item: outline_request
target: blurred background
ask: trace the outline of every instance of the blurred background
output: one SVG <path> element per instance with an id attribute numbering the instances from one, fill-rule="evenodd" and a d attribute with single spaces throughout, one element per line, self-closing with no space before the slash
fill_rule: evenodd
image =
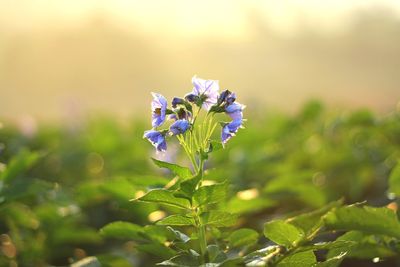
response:
<path id="1" fill-rule="evenodd" d="M 147 111 L 151 91 L 167 92 L 167 97 L 191 90 L 190 78 L 196 74 L 200 77 L 220 80 L 221 87 L 236 91 L 246 103 L 264 107 L 278 107 L 282 110 L 295 111 L 308 99 L 315 98 L 334 106 L 369 107 L 381 112 L 393 109 L 400 96 L 400 2 L 396 1 L 224 1 L 186 1 L 182 0 L 130 1 L 19 0 L 0 0 L 0 117 L 18 119 L 36 118 L 45 119 L 63 119 L 94 111 L 110 112 L 123 116 L 130 116 Z"/>

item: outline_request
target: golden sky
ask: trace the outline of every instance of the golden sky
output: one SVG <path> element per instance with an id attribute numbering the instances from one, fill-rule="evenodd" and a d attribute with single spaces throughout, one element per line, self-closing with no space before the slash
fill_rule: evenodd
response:
<path id="1" fill-rule="evenodd" d="M 199 1 L 177 0 L 149 0 L 145 1 L 131 0 L 0 0 L 0 23 L 2 28 L 8 28 L 14 30 L 24 30 L 32 28 L 73 27 L 81 24 L 97 15 L 106 16 L 118 25 L 129 29 L 133 25 L 140 27 L 145 31 L 152 32 L 160 32 L 160 25 L 166 29 L 165 33 L 190 37 L 206 35 L 214 35 L 237 38 L 245 37 L 249 30 L 247 26 L 248 13 L 252 11 L 264 15 L 266 22 L 276 30 L 286 34 L 293 34 L 299 26 L 299 20 L 325 32 L 340 31 L 351 19 L 351 11 L 373 8 L 378 6 L 390 9 L 395 13 L 400 14 L 400 0 L 316 0 L 302 1 L 232 0 L 205 0 Z"/>

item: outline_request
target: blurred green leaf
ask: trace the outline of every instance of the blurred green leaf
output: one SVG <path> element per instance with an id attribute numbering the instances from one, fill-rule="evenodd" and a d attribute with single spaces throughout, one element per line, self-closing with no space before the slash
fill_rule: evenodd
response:
<path id="1" fill-rule="evenodd" d="M 257 243 L 259 236 L 257 232 L 255 230 L 246 228 L 242 228 L 233 232 L 229 237 L 229 243 L 230 247 L 234 247 L 251 246 Z"/>
<path id="2" fill-rule="evenodd" d="M 30 168 L 37 162 L 41 155 L 37 152 L 31 152 L 25 149 L 24 149 L 14 156 L 8 164 L 5 170 L 1 173 L 0 174 L 0 180 L 2 180 L 6 183 L 10 182 L 13 179 L 23 172 L 27 171 Z"/>
<path id="3" fill-rule="evenodd" d="M 276 243 L 287 247 L 291 247 L 296 245 L 296 243 L 304 237 L 303 231 L 296 227 L 282 220 L 276 220 L 269 222 L 264 225 L 264 235 L 269 239 Z"/>
<path id="4" fill-rule="evenodd" d="M 129 222 L 117 221 L 118 222 L 113 222 L 101 228 L 100 231 L 101 235 L 106 236 L 104 237 L 109 237 L 121 239 L 143 239 L 143 228 L 140 226 Z"/>
<path id="5" fill-rule="evenodd" d="M 397 163 L 397 164 L 393 170 L 392 170 L 390 175 L 389 178 L 389 189 L 390 193 L 393 193 L 397 195 L 395 196 L 400 196 L 400 163 Z"/>
<path id="6" fill-rule="evenodd" d="M 159 258 L 166 259 L 173 257 L 176 253 L 174 250 L 162 244 L 157 243 L 154 243 L 150 244 L 142 244 L 137 246 L 136 248 L 140 251 L 148 253 L 155 256 Z"/>

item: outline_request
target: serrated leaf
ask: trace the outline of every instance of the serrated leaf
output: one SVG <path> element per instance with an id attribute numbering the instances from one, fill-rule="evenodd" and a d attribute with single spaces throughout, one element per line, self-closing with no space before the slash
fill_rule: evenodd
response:
<path id="1" fill-rule="evenodd" d="M 235 224 L 237 219 L 237 216 L 233 214 L 221 211 L 211 211 L 207 212 L 203 212 L 200 216 L 200 221 L 202 225 L 209 225 L 217 227 L 227 227 L 231 226 Z"/>
<path id="2" fill-rule="evenodd" d="M 384 242 L 381 242 L 378 240 L 384 236 L 369 235 L 359 231 L 351 231 L 344 234 L 338 238 L 335 242 L 352 242 L 353 244 L 350 248 L 345 250 L 341 248 L 334 247 L 329 250 L 327 257 L 330 258 L 336 257 L 346 251 L 346 257 L 365 259 L 370 259 L 376 257 L 381 257 L 385 258 L 395 256 L 397 252 L 385 246 Z"/>
<path id="3" fill-rule="evenodd" d="M 201 187 L 194 193 L 193 198 L 195 205 L 200 206 L 208 204 L 211 204 L 219 202 L 225 199 L 227 190 L 227 184 L 225 181 L 224 183 L 220 183 L 208 186 L 203 186 Z"/>
<path id="4" fill-rule="evenodd" d="M 117 221 L 109 224 L 100 229 L 100 234 L 104 236 L 109 237 L 121 239 L 143 239 L 142 232 L 143 234 L 143 229 L 141 226 L 128 222 L 121 221 Z"/>
<path id="5" fill-rule="evenodd" d="M 344 202 L 341 200 L 337 200 L 339 201 L 332 202 L 325 206 L 319 209 L 290 218 L 286 220 L 286 221 L 300 229 L 307 235 L 311 233 L 315 230 L 320 226 L 321 226 L 322 221 L 321 221 L 323 216 L 334 208 L 339 207 Z"/>
<path id="6" fill-rule="evenodd" d="M 391 193 L 395 193 L 399 198 L 400 194 L 400 163 L 398 163 L 392 171 L 389 177 L 389 190 Z"/>
<path id="7" fill-rule="evenodd" d="M 193 175 L 190 169 L 186 167 L 179 166 L 179 165 L 166 162 L 162 161 L 152 158 L 153 162 L 159 167 L 161 168 L 165 168 L 169 170 L 174 174 L 184 180 L 191 178 Z"/>
<path id="8" fill-rule="evenodd" d="M 394 211 L 387 208 L 377 208 L 365 206 L 366 207 L 349 206 L 345 207 L 339 208 L 330 212 L 325 216 L 324 221 L 327 227 L 332 230 L 349 230 L 347 231 L 356 230 L 373 234 L 381 234 L 390 236 L 400 238 L 400 224 Z"/>
<path id="9" fill-rule="evenodd" d="M 226 254 L 216 245 L 208 245 L 207 248 L 207 252 L 208 258 L 211 263 L 220 263 L 226 260 L 227 258 Z"/>
<path id="10" fill-rule="evenodd" d="M 280 245 L 288 247 L 292 247 L 300 240 L 305 236 L 302 230 L 282 220 L 276 220 L 266 223 L 264 226 L 264 234 L 267 238 Z"/>
<path id="11" fill-rule="evenodd" d="M 143 196 L 137 199 L 133 199 L 139 201 L 156 203 L 161 204 L 172 206 L 183 209 L 190 209 L 191 206 L 188 200 L 183 198 L 179 198 L 174 196 L 174 192 L 168 190 L 162 189 L 155 189 L 148 192 Z"/>
<path id="12" fill-rule="evenodd" d="M 302 252 L 291 255 L 285 258 L 280 262 L 279 262 L 277 266 L 280 267 L 298 267 L 311 266 L 316 263 L 316 258 L 313 252 L 311 251 L 305 251 L 307 252 Z"/>
<path id="13" fill-rule="evenodd" d="M 163 225 L 182 226 L 186 226 L 195 225 L 195 223 L 194 218 L 183 215 L 171 215 L 157 222 L 158 225 Z"/>
<path id="14" fill-rule="evenodd" d="M 190 199 L 192 198 L 196 190 L 196 188 L 200 181 L 202 177 L 201 173 L 200 173 L 195 176 L 180 183 L 180 185 L 179 189 L 175 194 L 179 196 L 186 197 L 184 198 Z"/>
<path id="15" fill-rule="evenodd" d="M 230 247 L 238 247 L 249 246 L 253 245 L 257 243 L 259 237 L 258 233 L 254 230 L 252 229 L 245 228 L 234 231 L 229 237 L 229 243 Z"/>

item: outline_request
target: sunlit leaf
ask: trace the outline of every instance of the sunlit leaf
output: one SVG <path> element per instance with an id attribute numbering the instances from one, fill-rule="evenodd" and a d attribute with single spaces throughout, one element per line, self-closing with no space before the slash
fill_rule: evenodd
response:
<path id="1" fill-rule="evenodd" d="M 237 216 L 233 214 L 221 211 L 212 210 L 212 211 L 207 212 L 203 212 L 200 216 L 200 220 L 203 225 L 208 225 L 218 227 L 226 227 L 234 225 L 236 222 Z"/>
<path id="2" fill-rule="evenodd" d="M 171 215 L 157 222 L 158 225 L 163 225 L 182 226 L 186 226 L 195 225 L 195 223 L 194 218 L 183 215 Z"/>
<path id="3" fill-rule="evenodd" d="M 188 200 L 187 199 L 175 197 L 173 192 L 168 190 L 162 189 L 155 189 L 148 192 L 143 196 L 135 200 L 147 202 L 151 202 L 161 204 L 168 205 L 183 209 L 188 209 L 190 208 L 190 204 Z"/>
<path id="4" fill-rule="evenodd" d="M 366 232 L 366 233 L 381 234 L 400 238 L 400 224 L 394 211 L 387 208 L 377 208 L 365 206 L 366 207 L 348 206 L 335 209 L 327 214 L 324 219 L 325 223 L 329 229 L 340 230 L 356 230 Z"/>
<path id="5" fill-rule="evenodd" d="M 298 228 L 282 220 L 275 220 L 270 222 L 269 222 L 264 225 L 264 234 L 267 238 L 280 245 L 288 247 L 292 247 L 300 240 L 304 237 L 304 233 Z"/>
<path id="6" fill-rule="evenodd" d="M 159 167 L 168 169 L 177 176 L 184 180 L 187 179 L 191 178 L 193 175 L 190 169 L 186 167 L 179 166 L 179 165 L 166 162 L 162 161 L 152 158 L 153 162 Z"/>

